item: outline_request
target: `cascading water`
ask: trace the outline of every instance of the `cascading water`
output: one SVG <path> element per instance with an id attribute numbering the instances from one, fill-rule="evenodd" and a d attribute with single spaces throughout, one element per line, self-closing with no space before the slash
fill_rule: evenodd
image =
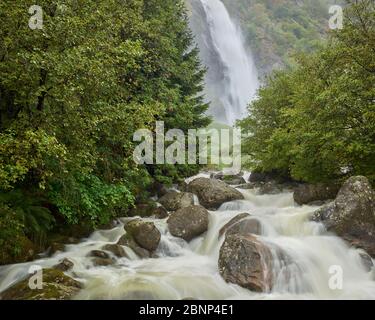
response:
<path id="1" fill-rule="evenodd" d="M 232 125 L 238 119 L 242 118 L 246 113 L 246 106 L 254 97 L 259 84 L 256 70 L 251 55 L 245 46 L 242 37 L 241 30 L 235 26 L 224 4 L 219 0 L 189 0 L 193 8 L 191 23 L 191 27 L 196 37 L 201 54 L 201 59 L 208 69 L 205 83 L 207 96 L 211 103 L 211 107 L 209 113 L 213 115 L 214 119 Z"/>
<path id="2" fill-rule="evenodd" d="M 246 200 L 224 203 L 219 210 L 210 212 L 210 220 L 208 232 L 188 243 L 169 234 L 165 220 L 148 219 L 156 224 L 162 235 L 155 259 L 139 259 L 130 249 L 126 248 L 129 258 L 115 258 L 115 264 L 110 266 L 94 266 L 91 258 L 86 256 L 91 250 L 100 249 L 103 245 L 116 242 L 125 232 L 123 226 L 127 219 L 122 219 L 120 224 L 111 230 L 98 231 L 79 244 L 66 246 L 66 250 L 51 257 L 27 263 L 0 267 L 0 292 L 26 275 L 30 265 L 52 266 L 62 259 L 67 258 L 74 262 L 74 268 L 67 274 L 84 283 L 84 288 L 76 298 L 81 299 L 180 299 L 189 297 L 202 299 L 375 299 L 375 279 L 374 270 L 367 272 L 362 263 L 359 250 L 348 247 L 344 241 L 332 234 L 328 234 L 321 224 L 309 221 L 309 215 L 318 207 L 302 206 L 295 206 L 292 194 L 287 192 L 276 195 L 257 195 L 253 190 L 242 190 Z M 287 260 L 273 250 L 273 270 L 274 282 L 273 289 L 267 293 L 255 293 L 235 285 L 227 283 L 221 278 L 218 269 L 219 250 L 224 239 L 218 237 L 220 228 L 237 214 L 248 212 L 261 223 L 262 229 L 259 239 L 271 248 L 281 248 L 288 256 Z M 334 265 L 343 267 L 343 290 L 331 290 L 329 286 L 330 268 Z"/>

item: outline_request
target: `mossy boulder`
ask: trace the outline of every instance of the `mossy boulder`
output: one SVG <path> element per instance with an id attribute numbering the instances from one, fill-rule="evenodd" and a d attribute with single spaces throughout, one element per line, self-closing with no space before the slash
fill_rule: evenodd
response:
<path id="1" fill-rule="evenodd" d="M 79 292 L 82 287 L 81 283 L 64 274 L 61 270 L 53 269 L 43 269 L 43 285 L 42 289 L 31 289 L 29 286 L 29 280 L 31 276 L 23 280 L 12 286 L 0 294 L 0 299 L 5 300 L 70 300 Z"/>

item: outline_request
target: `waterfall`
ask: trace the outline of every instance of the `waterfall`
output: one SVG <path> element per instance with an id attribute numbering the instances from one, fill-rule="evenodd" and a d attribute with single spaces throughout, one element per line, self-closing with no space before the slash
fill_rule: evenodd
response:
<path id="1" fill-rule="evenodd" d="M 207 98 L 211 101 L 211 107 L 209 112 L 216 121 L 226 123 L 230 125 L 234 124 L 235 120 L 242 118 L 246 115 L 246 108 L 248 103 L 254 98 L 256 91 L 259 86 L 257 72 L 251 55 L 245 46 L 240 28 L 236 27 L 223 3 L 219 0 L 190 0 L 192 8 L 191 26 L 201 53 L 201 58 L 208 71 L 205 81 Z"/>

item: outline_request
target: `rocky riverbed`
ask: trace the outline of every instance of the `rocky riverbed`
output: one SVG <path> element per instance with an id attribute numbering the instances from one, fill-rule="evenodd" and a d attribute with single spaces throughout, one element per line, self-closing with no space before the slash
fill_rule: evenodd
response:
<path id="1" fill-rule="evenodd" d="M 51 256 L 31 262 L 0 267 L 0 298 L 5 299 L 182 299 L 186 298 L 207 299 L 278 299 L 300 298 L 304 299 L 375 298 L 374 256 L 375 232 L 375 194 L 366 177 L 352 177 L 340 188 L 302 185 L 276 181 L 266 178 L 243 173 L 228 177 L 218 173 L 203 173 L 172 189 L 163 188 L 154 202 L 139 204 L 130 212 L 131 216 L 118 219 L 105 230 L 99 230 L 78 243 L 62 246 Z M 30 267 L 35 265 L 43 267 L 43 289 L 29 289 Z M 330 266 L 340 266 L 343 270 L 344 287 L 340 291 L 330 288 Z M 297 204 L 306 201 L 311 204 Z"/>

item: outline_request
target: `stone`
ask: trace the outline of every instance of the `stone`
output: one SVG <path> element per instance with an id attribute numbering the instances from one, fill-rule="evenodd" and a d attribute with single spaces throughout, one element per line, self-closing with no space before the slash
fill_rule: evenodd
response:
<path id="1" fill-rule="evenodd" d="M 149 251 L 153 251 L 156 250 L 159 244 L 161 237 L 160 231 L 156 227 L 153 222 L 146 222 L 140 219 L 130 220 L 125 226 L 125 229 L 129 236 L 134 239 L 135 242 L 141 247 Z"/>
<path id="2" fill-rule="evenodd" d="M 29 280 L 31 276 L 17 283 L 0 294 L 0 300 L 67 300 L 71 299 L 79 292 L 82 287 L 81 283 L 66 275 L 61 270 L 51 269 L 43 269 L 43 289 L 31 289 L 29 286 Z"/>
<path id="3" fill-rule="evenodd" d="M 191 182 L 188 186 L 188 190 L 193 193 L 197 195 L 200 203 L 203 206 L 207 209 L 218 209 L 223 203 L 232 201 L 237 200 L 243 200 L 244 198 L 241 192 L 229 186 L 224 182 L 219 180 L 204 178 L 197 178 Z"/>
<path id="4" fill-rule="evenodd" d="M 168 211 L 175 211 L 182 208 L 187 207 L 194 204 L 194 196 L 192 193 L 184 192 L 170 191 L 165 195 L 158 200 L 160 204 L 164 206 Z"/>
<path id="5" fill-rule="evenodd" d="M 107 244 L 102 247 L 102 250 L 108 251 L 112 253 L 114 255 L 119 258 L 128 257 L 125 251 L 121 245 L 115 244 Z"/>
<path id="6" fill-rule="evenodd" d="M 64 272 L 68 271 L 74 267 L 74 263 L 70 260 L 66 258 L 65 258 L 59 262 L 59 263 L 52 268 L 59 270 L 60 270 Z"/>
<path id="7" fill-rule="evenodd" d="M 375 257 L 375 193 L 366 177 L 360 176 L 356 176 L 348 179 L 343 185 L 334 201 L 326 205 L 314 212 L 311 219 L 318 222 L 322 222 L 328 230 L 334 232 L 343 238 L 353 246 L 365 250 L 370 256 Z"/>
<path id="8" fill-rule="evenodd" d="M 255 292 L 269 292 L 272 288 L 272 254 L 268 247 L 261 242 L 256 237 L 249 235 L 245 236 L 239 235 L 227 235 L 220 251 L 218 264 L 220 274 L 226 282 L 232 283 Z"/>
<path id="9" fill-rule="evenodd" d="M 193 205 L 185 208 L 180 209 L 175 212 L 171 214 L 167 221 L 169 230 L 172 235 L 183 239 L 189 241 L 207 231 L 208 227 L 209 219 L 209 214 L 207 210 L 201 206 L 197 206 Z"/>
<path id="10" fill-rule="evenodd" d="M 328 184 L 318 183 L 320 184 L 299 184 L 294 190 L 294 194 L 293 196 L 296 203 L 300 205 L 307 204 L 318 201 L 324 201 L 329 200 L 335 198 L 339 190 L 339 185 L 334 183 Z"/>

